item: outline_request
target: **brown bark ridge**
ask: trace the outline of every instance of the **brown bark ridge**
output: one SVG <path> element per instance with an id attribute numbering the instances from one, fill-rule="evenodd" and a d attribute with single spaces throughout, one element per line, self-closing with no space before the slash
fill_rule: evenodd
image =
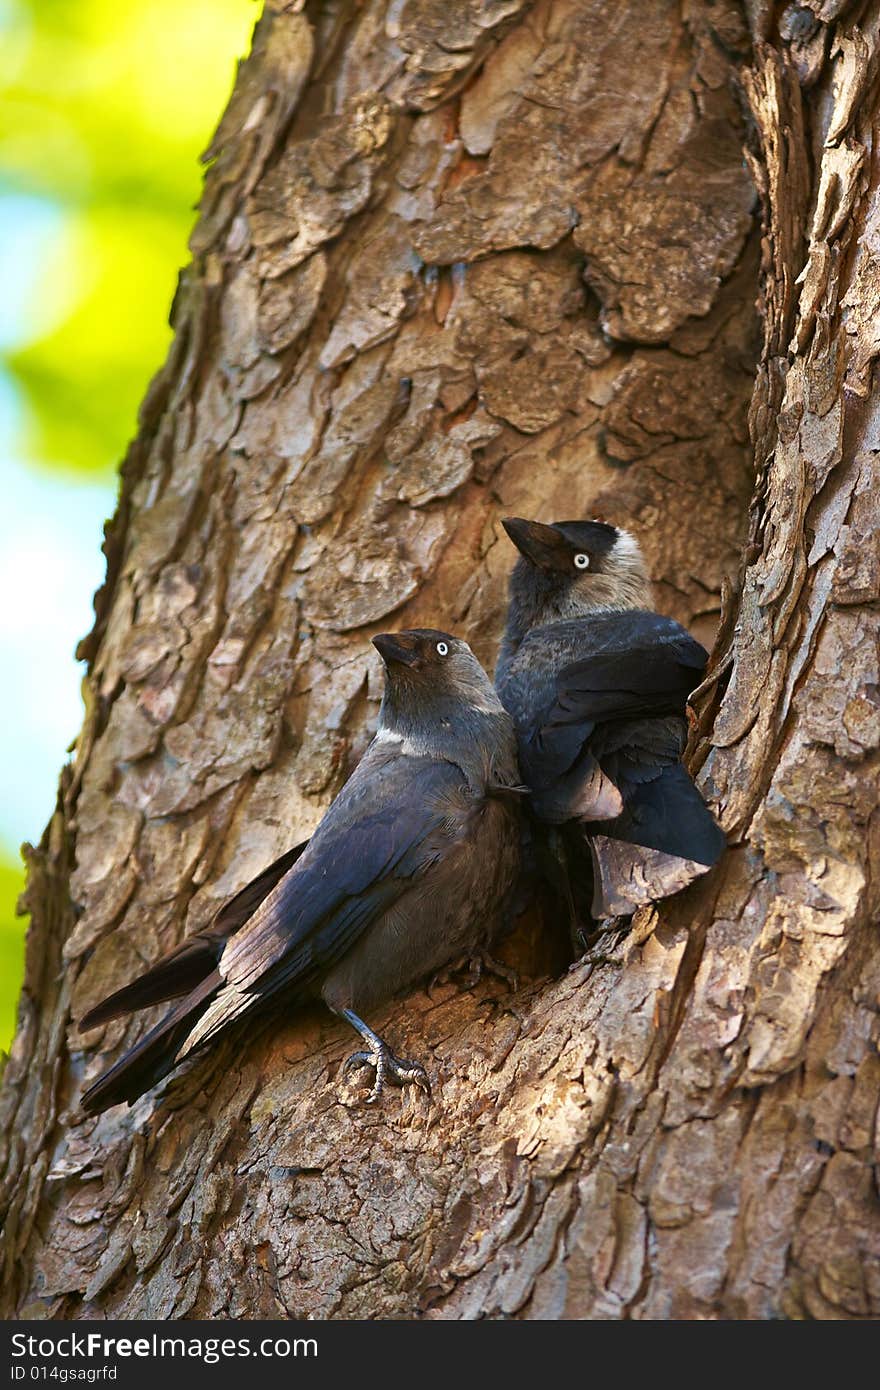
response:
<path id="1" fill-rule="evenodd" d="M 149 392 L 126 464 L 88 656 L 86 721 L 52 821 L 30 864 L 27 983 L 2 1095 L 4 1308 L 8 1315 L 87 1317 L 846 1318 L 880 1314 L 880 1227 L 877 1184 L 880 964 L 872 919 L 878 899 L 877 508 L 880 186 L 876 141 L 880 6 L 825 0 L 780 7 L 669 0 L 410 0 L 349 6 L 269 0 L 211 150 L 200 217 L 173 311 L 174 348 Z M 641 535 L 656 582 L 657 606 L 712 639 L 728 574 L 712 676 L 697 699 L 692 762 L 732 841 L 720 868 L 678 898 L 643 914 L 611 955 L 530 980 L 512 997 L 491 981 L 414 994 L 372 1021 L 431 1071 L 434 1103 L 394 1096 L 367 1110 L 337 1076 L 350 1039 L 325 1015 L 274 1021 L 225 1045 L 134 1106 L 85 1123 L 75 1109 L 80 1088 L 147 1025 L 120 1021 L 82 1039 L 73 1022 L 104 993 L 156 958 L 313 825 L 363 747 L 376 713 L 380 676 L 366 639 L 387 626 L 449 625 L 493 661 L 511 556 L 497 521 L 508 512 L 545 517 L 605 514 Z"/>

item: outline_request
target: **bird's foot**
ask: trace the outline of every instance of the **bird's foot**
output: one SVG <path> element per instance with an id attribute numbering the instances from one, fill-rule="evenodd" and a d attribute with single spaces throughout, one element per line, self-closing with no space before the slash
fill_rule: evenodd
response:
<path id="1" fill-rule="evenodd" d="M 373 1067 L 375 1071 L 375 1082 L 366 1103 L 373 1104 L 380 1099 L 386 1080 L 400 1086 L 414 1085 L 430 1096 L 430 1085 L 426 1071 L 419 1062 L 398 1058 L 383 1040 L 350 1009 L 336 1008 L 336 1012 L 350 1023 L 364 1040 L 366 1047 L 351 1055 L 343 1065 L 343 1074 L 346 1078 L 352 1070 L 365 1065 Z"/>
<path id="2" fill-rule="evenodd" d="M 354 1071 L 366 1065 L 375 1069 L 375 1080 L 371 1091 L 365 1103 L 374 1104 L 379 1101 L 387 1081 L 399 1086 L 414 1085 L 430 1096 L 430 1083 L 424 1067 L 416 1061 L 398 1058 L 385 1043 L 377 1038 L 377 1044 L 356 1052 L 347 1059 L 343 1067 L 343 1075 L 347 1078 Z"/>
<path id="3" fill-rule="evenodd" d="M 631 921 L 631 915 L 604 918 L 598 922 L 594 929 L 588 932 L 584 928 L 580 928 L 577 933 L 578 940 L 585 954 L 581 959 L 593 959 L 594 963 L 599 963 L 599 959 L 604 953 L 593 953 L 593 948 L 601 942 L 611 944 L 616 944 L 615 939 L 628 931 Z"/>
<path id="4" fill-rule="evenodd" d="M 497 960 L 487 950 L 462 958 L 438 972 L 432 977 L 427 987 L 428 996 L 433 999 L 433 991 L 440 985 L 452 983 L 456 976 L 461 977 L 461 982 L 466 989 L 473 988 L 485 973 L 505 981 L 512 993 L 518 989 L 519 977 L 515 969 Z"/>
<path id="5" fill-rule="evenodd" d="M 612 964 L 622 967 L 624 963 L 623 960 L 606 952 L 588 951 L 576 962 L 576 966 L 608 964 Z"/>
<path id="6" fill-rule="evenodd" d="M 498 960 L 486 950 L 470 958 L 469 964 L 475 983 L 484 974 L 488 974 L 506 982 L 511 992 L 515 992 L 519 985 L 519 979 L 518 972 L 513 968 Z"/>

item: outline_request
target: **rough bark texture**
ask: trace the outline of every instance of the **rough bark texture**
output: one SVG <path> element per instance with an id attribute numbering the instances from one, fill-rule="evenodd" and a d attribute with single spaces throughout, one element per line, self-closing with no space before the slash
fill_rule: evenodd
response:
<path id="1" fill-rule="evenodd" d="M 296 5 L 270 0 L 212 148 L 201 215 L 174 309 L 175 347 L 148 395 L 124 474 L 88 656 L 87 719 L 44 843 L 30 855 L 28 980 L 2 1098 L 5 1310 L 34 1316 L 855 1317 L 880 1314 L 880 1223 L 877 1192 L 880 966 L 872 917 L 878 908 L 877 515 L 880 181 L 876 144 L 879 5 L 810 0 L 808 6 L 631 0 L 408 0 Z M 497 522 L 507 512 L 544 517 L 606 514 L 641 535 L 656 579 L 657 606 L 712 639 L 728 574 L 713 677 L 696 701 L 693 763 L 732 840 L 720 868 L 681 897 L 639 916 L 613 959 L 544 978 L 533 940 L 511 945 L 538 973 L 512 998 L 494 983 L 415 994 L 373 1021 L 433 1075 L 434 1104 L 390 1095 L 381 1110 L 360 1109 L 337 1073 L 349 1039 L 329 1017 L 275 1018 L 245 1042 L 235 1038 L 132 1109 L 83 1123 L 75 1111 L 80 1088 L 147 1025 L 115 1023 L 83 1041 L 70 1021 L 197 924 L 317 820 L 369 737 L 380 681 L 367 637 L 387 626 L 449 625 L 493 662 L 511 556 Z"/>

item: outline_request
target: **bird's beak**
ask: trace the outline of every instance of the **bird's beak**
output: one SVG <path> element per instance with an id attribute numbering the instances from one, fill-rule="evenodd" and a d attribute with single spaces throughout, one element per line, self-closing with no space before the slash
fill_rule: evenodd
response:
<path id="1" fill-rule="evenodd" d="M 417 638 L 406 632 L 377 634 L 371 640 L 387 667 L 395 662 L 411 668 L 421 664 L 420 645 Z"/>
<path id="2" fill-rule="evenodd" d="M 519 551 L 534 564 L 540 567 L 555 566 L 558 561 L 561 550 L 566 550 L 565 541 L 553 527 L 536 522 L 515 517 L 502 518 L 502 524 L 508 535 Z"/>

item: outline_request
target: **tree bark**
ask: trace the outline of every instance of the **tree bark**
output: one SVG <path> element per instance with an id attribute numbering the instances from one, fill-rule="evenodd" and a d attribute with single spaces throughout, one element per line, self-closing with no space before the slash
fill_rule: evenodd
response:
<path id="1" fill-rule="evenodd" d="M 877 519 L 880 179 L 875 140 L 880 5 L 821 0 L 787 8 L 704 0 L 515 0 L 295 5 L 269 0 L 212 147 L 199 221 L 173 310 L 174 348 L 149 391 L 126 463 L 90 639 L 85 724 L 42 845 L 30 853 L 27 978 L 2 1096 L 4 1313 L 36 1317 L 845 1318 L 880 1314 L 880 1225 L 877 1181 L 880 965 L 872 922 L 878 907 Z M 634 529 L 649 556 L 658 606 L 716 645 L 709 679 L 696 699 L 691 761 L 731 840 L 719 869 L 675 899 L 640 915 L 611 958 L 558 969 L 533 930 L 507 948 L 533 975 L 514 997 L 492 981 L 414 994 L 371 1021 L 431 1072 L 434 1102 L 394 1096 L 367 1110 L 337 1074 L 350 1039 L 329 1015 L 279 1016 L 223 1045 L 132 1108 L 83 1121 L 77 1095 L 148 1023 L 119 1021 L 83 1039 L 74 1020 L 194 927 L 316 822 L 370 737 L 381 681 L 367 638 L 385 627 L 441 625 L 463 634 L 488 666 L 494 661 L 512 556 L 497 523 L 508 512 L 549 518 L 600 514 Z"/>

